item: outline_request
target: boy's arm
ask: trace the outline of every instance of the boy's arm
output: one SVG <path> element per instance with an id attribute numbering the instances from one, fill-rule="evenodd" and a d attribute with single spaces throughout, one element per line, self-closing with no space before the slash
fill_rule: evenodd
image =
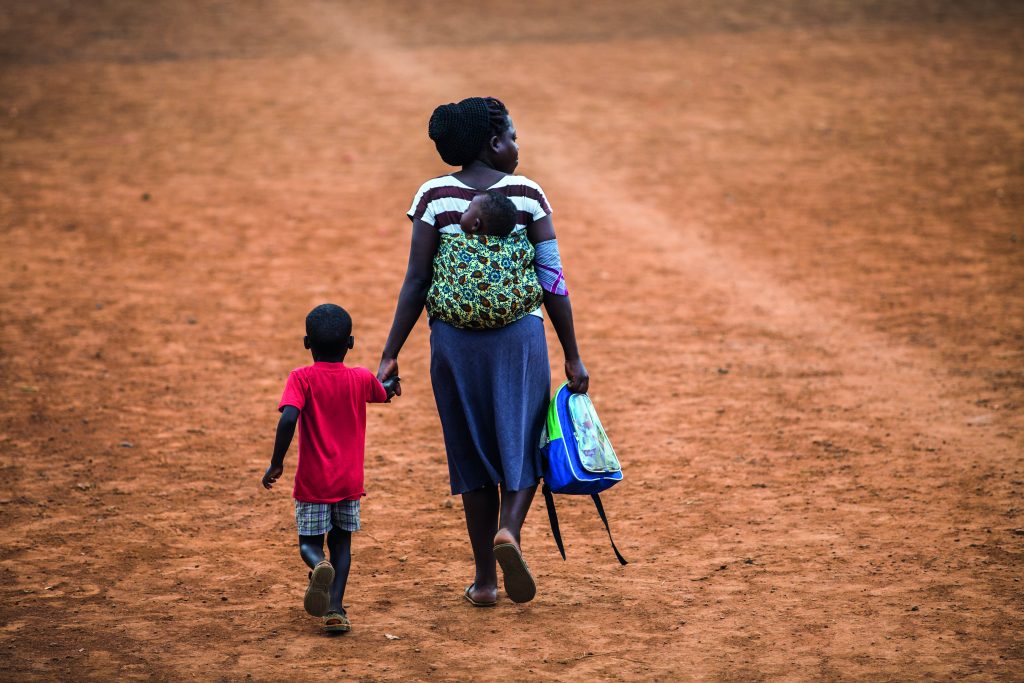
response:
<path id="1" fill-rule="evenodd" d="M 284 459 L 293 438 L 300 410 L 294 406 L 286 405 L 283 409 L 278 423 L 274 448 L 270 466 L 267 469 L 262 479 L 262 485 L 269 490 L 283 473 L 283 465 Z"/>
<path id="2" fill-rule="evenodd" d="M 369 403 L 381 403 L 390 402 L 390 400 L 396 393 L 400 393 L 400 389 L 396 392 L 398 386 L 398 377 L 394 376 L 382 382 L 374 375 L 370 372 L 366 370 L 366 401 Z"/>

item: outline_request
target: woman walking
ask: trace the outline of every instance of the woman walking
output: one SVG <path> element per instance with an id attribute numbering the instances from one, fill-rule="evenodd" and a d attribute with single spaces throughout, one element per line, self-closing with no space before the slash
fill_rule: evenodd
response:
<path id="1" fill-rule="evenodd" d="M 587 392 L 589 377 L 577 350 L 570 302 L 561 269 L 550 206 L 539 184 L 513 173 L 518 163 L 517 133 L 505 105 L 495 98 L 471 98 L 435 108 L 428 131 L 443 161 L 462 170 L 424 182 L 407 212 L 412 221 L 411 247 L 407 271 L 378 372 L 381 382 L 398 375 L 398 354 L 426 304 L 430 318 L 431 380 L 446 446 L 452 493 L 462 496 L 475 565 L 474 582 L 465 589 L 465 598 L 475 606 L 493 606 L 498 598 L 496 562 L 501 565 L 506 593 L 515 603 L 532 600 L 537 587 L 521 552 L 520 533 L 539 480 L 539 445 L 549 400 L 550 374 L 540 301 L 552 322 L 564 352 L 566 377 L 573 392 Z M 508 238 L 483 237 L 464 233 L 459 220 L 476 195 L 496 191 L 509 198 L 516 207 L 516 224 Z M 469 326 L 446 323 L 444 311 L 458 305 L 474 319 Z"/>

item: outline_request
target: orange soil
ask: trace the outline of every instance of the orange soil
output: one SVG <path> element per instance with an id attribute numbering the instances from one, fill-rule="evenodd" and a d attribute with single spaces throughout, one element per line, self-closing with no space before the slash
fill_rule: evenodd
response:
<path id="1" fill-rule="evenodd" d="M 0 643 L 5 679 L 293 679 L 698 679 L 1023 679 L 1024 441 L 1024 20 L 1014 2 L 798 2 L 481 3 L 471 11 L 454 2 L 62 3 L 51 0 L 0 8 L 0 210 L 2 235 Z M 605 496 L 617 539 L 631 565 L 617 567 L 589 501 L 565 499 L 561 507 L 569 560 L 558 558 L 539 502 L 524 533 L 524 547 L 541 589 L 533 604 L 475 611 L 460 599 L 472 569 L 460 503 L 448 496 L 442 443 L 429 386 L 425 325 L 419 324 L 401 357 L 405 396 L 370 416 L 363 532 L 357 536 L 348 599 L 354 632 L 326 638 L 300 608 L 306 573 L 296 552 L 287 486 L 266 493 L 257 482 L 269 458 L 277 399 L 288 369 L 308 362 L 301 345 L 303 314 L 323 300 L 346 305 L 356 321 L 354 363 L 375 367 L 403 274 L 409 229 L 404 211 L 420 181 L 445 172 L 424 133 L 432 106 L 473 94 L 497 94 L 510 105 L 521 135 L 523 172 L 542 184 L 552 200 L 595 402 L 626 466 L 626 482 Z"/>

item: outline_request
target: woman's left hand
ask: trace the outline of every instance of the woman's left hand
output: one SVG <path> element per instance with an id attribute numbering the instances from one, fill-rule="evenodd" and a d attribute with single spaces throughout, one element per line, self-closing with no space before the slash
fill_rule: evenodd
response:
<path id="1" fill-rule="evenodd" d="M 587 393 L 589 386 L 589 375 L 580 358 L 570 360 L 566 360 L 565 367 L 566 377 L 568 381 L 568 387 L 571 392 L 579 394 Z"/>
<path id="2" fill-rule="evenodd" d="M 398 374 L 398 363 L 396 358 L 383 357 L 380 363 L 377 373 L 377 379 L 383 383 L 392 377 L 396 377 Z M 400 389 L 396 395 L 401 395 Z"/>

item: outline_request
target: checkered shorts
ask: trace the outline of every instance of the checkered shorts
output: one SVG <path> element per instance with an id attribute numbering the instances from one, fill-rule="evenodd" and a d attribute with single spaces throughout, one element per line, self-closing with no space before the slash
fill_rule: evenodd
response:
<path id="1" fill-rule="evenodd" d="M 324 503 L 306 502 L 295 500 L 295 507 L 296 521 L 299 535 L 322 535 L 327 533 L 335 526 L 344 531 L 357 531 L 361 528 L 360 515 L 360 499 L 354 500 L 345 500 L 333 503 Z"/>

